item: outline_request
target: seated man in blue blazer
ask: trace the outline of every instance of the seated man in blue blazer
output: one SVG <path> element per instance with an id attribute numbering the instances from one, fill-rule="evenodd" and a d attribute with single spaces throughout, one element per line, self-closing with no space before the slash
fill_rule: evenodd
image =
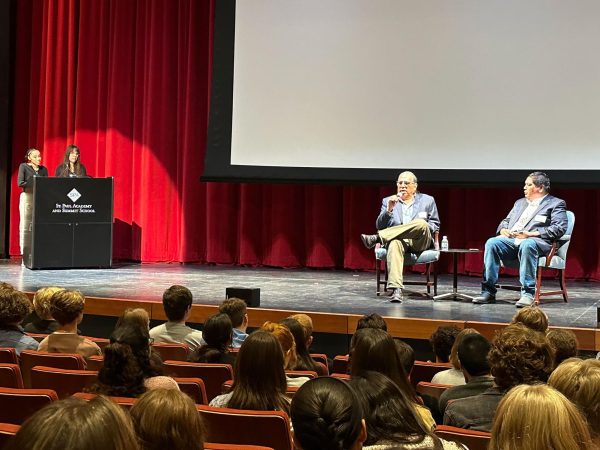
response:
<path id="1" fill-rule="evenodd" d="M 387 246 L 388 287 L 393 289 L 391 302 L 401 302 L 403 298 L 403 276 L 404 256 L 405 252 L 421 252 L 430 248 L 433 243 L 433 234 L 439 229 L 440 223 L 438 212 L 434 198 L 416 191 L 418 185 L 416 176 L 411 171 L 405 171 L 400 174 L 397 181 L 397 194 L 386 197 L 382 200 L 381 211 L 376 221 L 376 227 L 379 231 L 377 235 L 361 235 L 362 242 L 368 248 L 373 248 L 378 242 Z"/>
<path id="2" fill-rule="evenodd" d="M 524 186 L 524 198 L 517 200 L 509 214 L 498 226 L 496 237 L 491 238 L 486 242 L 484 256 L 484 269 L 481 295 L 473 299 L 473 303 L 480 304 L 495 303 L 496 284 L 500 267 L 500 261 L 518 260 L 521 288 L 521 294 L 516 306 L 521 307 L 531 305 L 534 300 L 538 262 L 538 257 L 546 255 L 549 251 L 553 242 L 563 236 L 567 228 L 566 202 L 549 194 L 550 186 L 550 179 L 545 173 L 537 171 L 532 173 L 526 178 Z"/>

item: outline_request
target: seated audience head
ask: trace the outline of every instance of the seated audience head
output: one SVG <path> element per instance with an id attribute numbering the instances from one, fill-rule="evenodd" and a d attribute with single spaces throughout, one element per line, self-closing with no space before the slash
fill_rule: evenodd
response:
<path id="1" fill-rule="evenodd" d="M 233 338 L 233 329 L 231 321 L 228 315 L 224 313 L 218 313 L 209 317 L 204 324 L 203 331 L 203 338 L 206 344 L 195 350 L 190 357 L 190 361 L 203 362 L 211 363 L 212 362 L 219 362 L 222 354 L 227 352 Z"/>
<path id="2" fill-rule="evenodd" d="M 455 370 L 461 370 L 461 364 L 458 355 L 458 348 L 463 338 L 468 335 L 475 334 L 479 334 L 479 332 L 472 328 L 468 328 L 461 330 L 459 334 L 457 335 L 453 345 L 452 346 L 450 356 L 450 362 Z"/>
<path id="3" fill-rule="evenodd" d="M 5 448 L 15 450 L 135 450 L 139 448 L 134 430 L 130 419 L 120 406 L 105 397 L 99 396 L 87 401 L 73 397 L 54 402 L 41 409 L 24 422 L 15 437 L 11 439 Z"/>
<path id="4" fill-rule="evenodd" d="M 119 328 L 120 326 L 129 325 L 138 326 L 144 329 L 149 329 L 150 320 L 148 312 L 142 308 L 127 308 L 121 315 L 118 319 L 115 328 Z"/>
<path id="5" fill-rule="evenodd" d="M 158 389 L 148 391 L 140 397 L 130 410 L 131 417 L 139 440 L 141 450 L 203 450 L 206 436 L 205 427 L 193 401 L 189 396 L 175 389 Z"/>
<path id="6" fill-rule="evenodd" d="M 261 329 L 271 333 L 277 338 L 283 351 L 285 362 L 285 370 L 293 370 L 296 364 L 297 358 L 295 341 L 292 334 L 288 328 L 280 324 L 268 321 L 262 325 Z"/>
<path id="7" fill-rule="evenodd" d="M 289 411 L 289 402 L 285 395 L 287 384 L 284 368 L 284 358 L 280 343 L 272 333 L 262 330 L 256 330 L 243 343 L 238 354 L 232 391 L 232 395 L 228 403 L 229 408 L 257 410 L 278 410 Z"/>
<path id="8" fill-rule="evenodd" d="M 8 285 L 0 288 L 0 325 L 7 326 L 16 326 L 20 324 L 27 315 L 31 313 L 32 309 L 32 304 L 25 294 Z"/>
<path id="9" fill-rule="evenodd" d="M 64 289 L 56 287 L 45 287 L 37 290 L 33 298 L 33 307 L 36 313 L 39 318 L 45 320 L 49 320 L 53 319 L 51 312 L 51 300 L 54 294 Z"/>
<path id="10" fill-rule="evenodd" d="M 292 335 L 293 336 L 296 350 L 296 362 L 292 370 L 298 370 L 317 371 L 317 368 L 314 362 L 310 356 L 309 351 L 306 345 L 304 330 L 303 326 L 296 320 L 291 318 L 287 318 L 280 321 L 280 324 L 288 328 Z"/>
<path id="11" fill-rule="evenodd" d="M 551 329 L 546 335 L 549 342 L 555 353 L 555 366 L 560 365 L 565 360 L 569 358 L 576 357 L 578 353 L 578 341 L 576 335 L 570 329 Z"/>
<path id="12" fill-rule="evenodd" d="M 366 421 L 367 437 L 365 445 L 377 445 L 383 442 L 397 444 L 398 448 L 402 448 L 401 444 L 417 444 L 422 442 L 427 435 L 436 442 L 437 440 L 423 423 L 415 409 L 413 399 L 406 396 L 391 379 L 381 373 L 372 371 L 366 371 L 351 379 L 350 384 L 359 399 Z"/>
<path id="13" fill-rule="evenodd" d="M 193 302 L 193 297 L 191 292 L 187 287 L 179 285 L 173 285 L 164 291 L 162 299 L 164 310 L 169 322 L 185 322 L 187 319 L 191 310 L 191 306 Z"/>
<path id="14" fill-rule="evenodd" d="M 366 437 L 365 425 L 361 407 L 353 391 L 348 384 L 335 378 L 325 377 L 311 380 L 302 385 L 292 399 L 291 410 L 290 414 L 293 427 L 295 447 L 301 450 L 319 450 L 323 449 L 340 450 L 360 450 Z"/>
<path id="15" fill-rule="evenodd" d="M 441 362 L 448 363 L 449 361 L 452 345 L 453 345 L 457 335 L 460 333 L 460 329 L 455 326 L 440 326 L 433 333 L 430 338 L 430 343 L 433 349 L 435 356 L 436 362 Z"/>
<path id="16" fill-rule="evenodd" d="M 79 324 L 83 318 L 83 312 L 85 304 L 85 299 L 82 293 L 76 290 L 62 289 L 53 294 L 51 298 L 51 305 L 50 309 L 51 315 L 59 324 L 62 327 Z"/>
<path id="17" fill-rule="evenodd" d="M 571 401 L 578 406 L 587 419 L 591 434 L 596 443 L 600 445 L 600 361 L 595 359 L 589 359 L 583 360 L 576 358 L 572 358 L 564 361 L 555 369 L 548 380 L 548 384 L 562 393 Z"/>
<path id="18" fill-rule="evenodd" d="M 245 301 L 238 298 L 233 297 L 227 299 L 223 301 L 219 308 L 220 312 L 228 315 L 231 321 L 233 328 L 239 329 L 245 332 L 248 324 L 247 305 Z"/>
<path id="19" fill-rule="evenodd" d="M 373 328 L 380 329 L 387 332 L 387 324 L 383 318 L 383 317 L 376 313 L 373 313 L 368 315 L 363 315 L 357 322 L 356 330 L 367 328 Z"/>
<path id="20" fill-rule="evenodd" d="M 536 331 L 547 333 L 549 324 L 547 316 L 542 309 L 536 306 L 526 306 L 518 311 L 513 318 L 511 324 L 520 323 Z"/>
<path id="21" fill-rule="evenodd" d="M 398 338 L 393 338 L 397 353 L 405 373 L 409 378 L 411 373 L 416 359 L 414 349 L 410 345 Z"/>
<path id="22" fill-rule="evenodd" d="M 473 377 L 486 375 L 490 375 L 490 366 L 488 360 L 488 356 L 491 346 L 490 342 L 483 336 L 478 333 L 474 333 L 465 336 L 462 338 L 457 350 L 457 355 L 460 362 L 460 366 L 467 377 Z"/>
<path id="23" fill-rule="evenodd" d="M 307 348 L 310 348 L 313 340 L 312 333 L 313 335 L 313 322 L 310 316 L 306 314 L 301 313 L 290 316 L 290 318 L 295 319 L 301 324 L 304 330 L 305 340 L 305 344 Z"/>
<path id="24" fill-rule="evenodd" d="M 533 330 L 522 324 L 510 325 L 498 332 L 488 355 L 488 359 L 495 384 L 504 390 L 520 384 L 533 384 L 541 382 L 546 382 L 554 366 L 554 354 L 544 334 Z"/>
<path id="25" fill-rule="evenodd" d="M 508 392 L 501 401 L 496 412 L 489 449 L 493 450 L 572 449 L 591 449 L 592 445 L 586 422 L 576 406 L 569 401 L 565 396 L 553 388 L 543 384 L 536 385 L 522 385 L 515 387 Z"/>
<path id="26" fill-rule="evenodd" d="M 396 383 L 402 392 L 409 397 L 414 398 L 414 392 L 408 381 L 407 373 L 405 373 L 396 349 L 393 338 L 386 332 L 380 329 L 370 328 L 365 328 L 356 331 L 352 338 L 349 363 L 350 367 L 350 373 L 352 377 L 356 376 L 365 371 L 370 370 L 379 372 L 387 376 Z"/>

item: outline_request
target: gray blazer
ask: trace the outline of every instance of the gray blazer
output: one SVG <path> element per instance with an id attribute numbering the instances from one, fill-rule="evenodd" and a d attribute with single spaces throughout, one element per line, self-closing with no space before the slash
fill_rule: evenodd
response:
<path id="1" fill-rule="evenodd" d="M 540 237 L 533 237 L 540 251 L 545 254 L 549 252 L 552 242 L 561 238 L 566 231 L 568 222 L 566 212 L 566 205 L 565 201 L 548 194 L 541 202 L 531 219 L 524 227 L 524 231 L 539 231 Z M 502 228 L 511 229 L 519 219 L 522 213 L 527 208 L 527 202 L 525 198 L 517 200 L 508 215 L 499 225 L 496 231 L 498 235 Z"/>
<path id="2" fill-rule="evenodd" d="M 423 193 L 417 192 L 415 196 L 411 220 L 418 218 L 422 218 L 427 222 L 432 234 L 440 228 L 440 221 L 436 204 L 433 197 Z M 394 226 L 403 224 L 402 207 L 400 201 L 396 204 L 391 214 L 387 212 L 388 199 L 392 196 L 388 196 L 383 199 L 380 213 L 376 221 L 376 228 L 380 230 Z"/>

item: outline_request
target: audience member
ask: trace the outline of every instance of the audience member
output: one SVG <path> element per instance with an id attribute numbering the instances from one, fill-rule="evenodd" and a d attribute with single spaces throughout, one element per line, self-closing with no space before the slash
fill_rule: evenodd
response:
<path id="1" fill-rule="evenodd" d="M 386 332 L 380 329 L 370 328 L 364 328 L 356 331 L 352 338 L 351 343 L 350 359 L 349 363 L 350 367 L 350 373 L 352 377 L 359 376 L 362 372 L 370 370 L 382 373 L 395 382 L 406 397 L 411 399 L 416 403 L 417 399 L 416 395 L 400 362 L 395 346 L 393 338 Z M 416 409 L 424 423 L 431 429 L 435 424 L 430 411 L 423 406 L 415 403 Z"/>
<path id="2" fill-rule="evenodd" d="M 4 448 L 10 450 L 138 450 L 139 446 L 129 417 L 119 405 L 104 397 L 99 396 L 87 401 L 73 397 L 52 403 L 41 409 L 23 423 L 16 435 L 8 443 Z"/>
<path id="3" fill-rule="evenodd" d="M 489 450 L 528 450 L 537 449 L 586 450 L 596 448 L 592 444 L 585 420 L 577 408 L 562 394 L 550 386 L 544 385 L 525 385 L 514 387 L 509 391 L 499 404 L 493 427 Z"/>
<path id="4" fill-rule="evenodd" d="M 407 377 L 410 379 L 410 375 L 412 371 L 416 359 L 414 349 L 408 344 L 402 340 L 398 338 L 393 338 L 396 350 L 401 364 Z"/>
<path id="5" fill-rule="evenodd" d="M 448 363 L 452 347 L 457 336 L 461 330 L 455 326 L 439 326 L 430 337 L 430 341 L 435 357 L 435 362 Z"/>
<path id="6" fill-rule="evenodd" d="M 577 338 L 573 331 L 566 329 L 557 328 L 550 330 L 547 334 L 547 338 L 555 353 L 555 367 L 559 366 L 564 360 L 578 356 L 578 346 L 579 346 Z"/>
<path id="7" fill-rule="evenodd" d="M 236 363 L 236 357 L 228 351 L 233 339 L 233 330 L 231 321 L 228 315 L 224 313 L 218 313 L 209 317 L 204 324 L 203 331 L 203 337 L 206 344 L 195 350 L 190 356 L 189 360 L 193 362 L 231 364 L 233 368 Z"/>
<path id="8" fill-rule="evenodd" d="M 38 341 L 27 335 L 20 325 L 24 318 L 31 312 L 32 308 L 31 303 L 25 294 L 15 289 L 10 285 L 6 283 L 0 283 L 0 347 L 6 347 L 15 348 L 18 355 L 23 350 L 38 350 Z"/>
<path id="9" fill-rule="evenodd" d="M 127 308 L 121 315 L 118 319 L 116 324 L 115 329 L 125 325 L 131 325 L 140 327 L 144 329 L 149 330 L 150 319 L 148 313 L 145 309 L 141 308 Z"/>
<path id="10" fill-rule="evenodd" d="M 132 397 L 138 397 L 147 390 L 163 388 L 170 389 L 179 389 L 177 383 L 170 377 L 162 376 L 161 367 L 157 367 L 151 363 L 150 350 L 150 342 L 147 330 L 135 325 L 127 324 L 115 329 L 110 338 L 110 343 L 105 349 L 103 366 L 99 371 L 97 383 L 93 385 L 90 391 L 96 393 L 113 396 Z"/>
<path id="11" fill-rule="evenodd" d="M 492 427 L 493 418 L 498 404 L 506 392 L 511 388 L 520 384 L 531 384 L 546 382 L 553 368 L 554 360 L 553 352 L 544 334 L 533 330 L 522 324 L 513 324 L 500 331 L 493 342 L 488 356 L 491 372 L 494 378 L 494 385 L 482 393 L 474 396 L 455 400 L 447 405 L 444 416 L 444 424 L 464 428 L 489 432 Z"/>
<path id="12" fill-rule="evenodd" d="M 294 338 L 288 328 L 280 324 L 268 321 L 263 324 L 261 329 L 272 333 L 278 340 L 283 351 L 285 364 L 284 365 L 285 370 L 292 370 L 296 366 L 297 358 L 295 342 Z M 286 374 L 287 386 L 292 387 L 298 387 L 310 379 L 304 376 L 291 377 Z"/>
<path id="13" fill-rule="evenodd" d="M 534 305 L 535 306 L 528 306 L 524 307 L 516 313 L 511 322 L 511 324 L 520 323 L 536 331 L 544 333 L 548 331 L 549 322 L 546 314 L 542 309 Z"/>
<path id="14" fill-rule="evenodd" d="M 168 320 L 167 322 L 155 327 L 150 330 L 150 336 L 155 342 L 170 343 L 183 343 L 188 345 L 192 351 L 204 344 L 202 332 L 185 325 L 190 315 L 193 301 L 192 292 L 186 287 L 179 285 L 174 285 L 165 290 L 162 300 L 164 310 Z"/>
<path id="15" fill-rule="evenodd" d="M 304 329 L 300 323 L 295 319 L 287 318 L 280 321 L 280 324 L 288 328 L 292 335 L 293 336 L 296 350 L 296 362 L 292 370 L 310 371 L 314 371 L 321 375 L 327 375 L 326 370 L 323 368 L 317 365 L 310 355 L 306 345 Z"/>
<path id="16" fill-rule="evenodd" d="M 286 377 L 284 369 L 284 357 L 280 343 L 274 335 L 264 330 L 257 330 L 246 339 L 240 348 L 235 369 L 234 381 L 230 392 L 216 397 L 210 402 L 210 406 L 255 410 L 278 410 L 289 412 L 289 400 L 286 396 Z"/>
<path id="17" fill-rule="evenodd" d="M 472 334 L 478 334 L 478 331 L 472 328 L 465 328 L 456 337 L 451 349 L 450 358 L 450 363 L 452 364 L 452 368 L 447 370 L 436 373 L 430 382 L 437 384 L 443 384 L 456 386 L 465 384 L 465 378 L 461 369 L 461 365 L 458 356 L 458 347 L 462 339 L 466 336 Z"/>
<path id="18" fill-rule="evenodd" d="M 141 450 L 203 450 L 206 436 L 206 431 L 201 418 L 192 399 L 185 394 L 177 390 L 156 389 L 145 393 L 137 401 L 130 410 L 131 417 L 140 443 Z"/>
<path id="19" fill-rule="evenodd" d="M 34 310 L 25 321 L 24 330 L 29 333 L 50 334 L 58 329 L 58 322 L 53 319 L 51 313 L 51 299 L 54 294 L 55 293 L 61 290 L 61 288 L 55 287 L 46 287 L 37 290 L 33 298 L 33 306 Z"/>
<path id="20" fill-rule="evenodd" d="M 558 390 L 567 398 L 576 405 L 585 416 L 590 430 L 591 435 L 596 445 L 600 448 L 600 361 L 595 359 L 589 359 L 583 360 L 576 358 L 572 358 L 566 360 L 559 365 L 549 377 L 548 384 Z"/>
<path id="21" fill-rule="evenodd" d="M 228 315 L 232 323 L 233 329 L 233 339 L 232 348 L 240 348 L 244 340 L 248 337 L 247 330 L 248 324 L 247 305 L 245 301 L 238 298 L 233 297 L 223 301 L 219 308 L 219 311 Z"/>
<path id="22" fill-rule="evenodd" d="M 98 345 L 91 340 L 78 335 L 78 325 L 82 322 L 85 299 L 81 292 L 74 290 L 62 289 L 53 294 L 50 301 L 50 309 L 51 315 L 59 324 L 57 330 L 42 340 L 39 345 L 39 350 L 44 351 L 58 353 L 79 353 L 85 358 L 96 355 L 102 355 L 102 352 Z"/>
<path id="23" fill-rule="evenodd" d="M 380 329 L 387 332 L 387 324 L 383 318 L 383 317 L 376 313 L 371 313 L 373 314 L 363 315 L 357 322 L 356 330 L 367 328 L 375 328 Z"/>
<path id="24" fill-rule="evenodd" d="M 293 428 L 295 448 L 299 450 L 360 450 L 366 437 L 366 430 L 361 407 L 352 389 L 343 381 L 328 377 L 322 377 L 310 381 L 304 384 L 293 397 L 290 414 Z"/>
<path id="25" fill-rule="evenodd" d="M 493 378 L 490 373 L 490 367 L 487 358 L 491 346 L 488 340 L 479 333 L 465 335 L 462 339 L 457 350 L 458 359 L 467 384 L 451 387 L 442 393 L 439 400 L 439 409 L 442 417 L 449 401 L 469 397 L 480 394 L 493 386 Z"/>
<path id="26" fill-rule="evenodd" d="M 289 318 L 297 320 L 300 323 L 304 330 L 305 338 L 305 345 L 309 351 L 311 346 L 313 342 L 313 322 L 310 316 L 306 314 L 300 313 L 299 314 L 295 314 L 289 317 Z"/>
<path id="27" fill-rule="evenodd" d="M 424 424 L 416 410 L 413 400 L 406 396 L 390 378 L 378 372 L 366 371 L 352 378 L 350 383 L 358 398 L 365 416 L 367 433 L 364 449 L 380 450 L 423 449 L 439 448 L 448 449 L 461 449 L 461 445 L 441 440 L 432 433 L 430 426 Z"/>

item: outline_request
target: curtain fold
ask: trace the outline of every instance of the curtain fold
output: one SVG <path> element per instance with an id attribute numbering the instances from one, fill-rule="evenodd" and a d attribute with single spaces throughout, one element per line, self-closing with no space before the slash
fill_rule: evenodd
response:
<path id="1" fill-rule="evenodd" d="M 13 148 L 13 170 L 11 186 L 10 251 L 14 256 L 19 253 L 17 168 L 27 147 L 38 147 L 51 174 L 62 159 L 66 144 L 74 143 L 81 148 L 81 160 L 95 177 L 114 176 L 115 190 L 114 258 L 148 262 L 161 261 L 319 268 L 374 269 L 373 253 L 363 248 L 358 235 L 373 232 L 382 197 L 394 193 L 394 179 L 387 186 L 367 186 L 229 183 L 201 183 L 208 115 L 214 0 L 20 0 L 17 4 L 17 30 Z M 498 188 L 443 187 L 421 184 L 420 189 L 436 198 L 442 222 L 441 235 L 448 235 L 452 247 L 481 248 L 517 198 L 522 196 L 521 186 Z M 577 216 L 567 273 L 570 278 L 600 279 L 598 223 L 599 192 L 594 189 L 557 189 L 555 194 L 565 199 Z M 482 253 L 460 259 L 460 273 L 481 274 Z M 440 266 L 442 272 L 451 270 L 451 259 L 443 257 Z"/>

